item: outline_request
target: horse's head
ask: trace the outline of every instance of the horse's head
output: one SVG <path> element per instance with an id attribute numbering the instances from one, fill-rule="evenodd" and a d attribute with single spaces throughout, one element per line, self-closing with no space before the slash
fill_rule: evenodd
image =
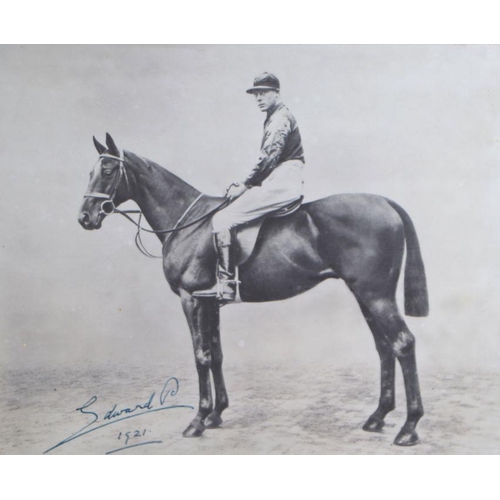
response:
<path id="1" fill-rule="evenodd" d="M 83 228 L 88 230 L 99 229 L 104 218 L 114 212 L 115 207 L 122 203 L 130 197 L 130 187 L 127 174 L 125 168 L 123 155 L 121 154 L 111 136 L 107 132 L 106 137 L 106 147 L 93 138 L 94 144 L 99 154 L 99 160 L 90 174 L 90 181 L 80 210 L 79 221 Z"/>

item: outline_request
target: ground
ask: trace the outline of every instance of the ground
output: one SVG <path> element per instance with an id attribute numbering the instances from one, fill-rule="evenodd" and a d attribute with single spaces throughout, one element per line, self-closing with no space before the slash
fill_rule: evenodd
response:
<path id="1" fill-rule="evenodd" d="M 194 365 L 162 366 L 157 364 L 132 366 L 117 365 L 23 370 L 9 369 L 1 375 L 2 426 L 0 430 L 0 454 L 41 454 L 70 437 L 95 418 L 90 412 L 97 413 L 99 420 L 85 431 L 104 423 L 109 424 L 51 449 L 50 454 L 103 454 L 107 453 L 150 454 L 496 454 L 500 453 L 499 398 L 500 374 L 492 372 L 437 371 L 421 370 L 420 377 L 426 414 L 418 427 L 421 443 L 409 448 L 396 447 L 393 441 L 405 419 L 405 402 L 399 378 L 396 410 L 389 415 L 383 433 L 366 433 L 360 427 L 376 406 L 378 395 L 378 373 L 374 366 L 358 365 L 341 368 L 324 364 L 254 363 L 242 367 L 226 361 L 225 371 L 230 403 L 221 428 L 207 431 L 198 439 L 183 439 L 182 432 L 194 416 L 197 403 L 197 380 Z M 150 412 L 140 416 L 120 420 L 124 415 L 130 417 L 144 411 L 139 408 L 134 412 L 105 419 L 106 413 L 146 405 L 154 391 L 150 406 L 159 409 L 173 404 L 187 407 Z M 165 382 L 174 375 L 179 381 L 178 393 L 167 395 L 162 407 L 160 399 Z M 98 397 L 94 403 L 79 411 L 94 396 Z"/>

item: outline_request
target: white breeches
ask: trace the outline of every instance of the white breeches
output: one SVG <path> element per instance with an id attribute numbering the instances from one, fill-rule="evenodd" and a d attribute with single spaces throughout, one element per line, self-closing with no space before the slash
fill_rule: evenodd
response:
<path id="1" fill-rule="evenodd" d="M 232 229 L 237 226 L 249 222 L 288 205 L 303 195 L 303 162 L 299 160 L 290 160 L 277 166 L 269 176 L 263 181 L 262 185 L 251 188 L 224 209 L 215 214 L 212 221 L 213 231 L 217 233 L 223 230 Z"/>

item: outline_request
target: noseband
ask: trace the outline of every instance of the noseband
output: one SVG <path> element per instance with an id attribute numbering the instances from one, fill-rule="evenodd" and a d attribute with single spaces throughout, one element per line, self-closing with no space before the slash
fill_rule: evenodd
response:
<path id="1" fill-rule="evenodd" d="M 119 162 L 119 175 L 115 176 L 110 193 L 109 194 L 98 192 L 88 192 L 84 194 L 84 197 L 103 199 L 98 215 L 102 215 L 106 216 L 114 213 L 115 209 L 114 199 L 122 178 L 123 176 L 126 182 L 127 188 L 130 192 L 130 186 L 126 170 L 124 166 L 124 162 L 123 151 L 120 157 L 105 153 L 100 155 L 98 159 L 108 158 L 116 160 Z M 101 162 L 101 168 L 102 166 L 102 160 Z"/>

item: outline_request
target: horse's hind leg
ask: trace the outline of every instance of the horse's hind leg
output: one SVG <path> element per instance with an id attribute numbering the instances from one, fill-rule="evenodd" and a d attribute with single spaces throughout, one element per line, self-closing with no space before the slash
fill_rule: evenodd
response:
<path id="1" fill-rule="evenodd" d="M 223 358 L 220 335 L 220 320 L 219 307 L 218 303 L 211 312 L 210 317 L 211 352 L 212 360 L 211 368 L 215 389 L 215 406 L 213 411 L 208 415 L 204 421 L 206 428 L 214 428 L 219 427 L 222 423 L 221 413 L 228 407 L 228 398 L 225 385 L 222 368 L 222 364 Z"/>
<path id="2" fill-rule="evenodd" d="M 385 424 L 385 418 L 387 414 L 395 408 L 395 361 L 396 357 L 393 350 L 383 337 L 379 328 L 375 323 L 368 309 L 360 302 L 360 306 L 363 314 L 373 334 L 377 350 L 379 354 L 381 364 L 380 393 L 379 405 L 375 411 L 368 419 L 362 428 L 366 431 L 373 432 L 380 432 Z"/>
<path id="3" fill-rule="evenodd" d="M 398 309 L 394 298 L 365 298 L 362 302 L 369 313 L 375 325 L 375 329 L 398 360 L 402 368 L 407 402 L 407 420 L 394 441 L 396 445 L 408 446 L 418 443 L 418 436 L 416 432 L 417 423 L 424 414 L 420 391 L 416 364 L 415 349 L 415 339 L 403 319 Z"/>

